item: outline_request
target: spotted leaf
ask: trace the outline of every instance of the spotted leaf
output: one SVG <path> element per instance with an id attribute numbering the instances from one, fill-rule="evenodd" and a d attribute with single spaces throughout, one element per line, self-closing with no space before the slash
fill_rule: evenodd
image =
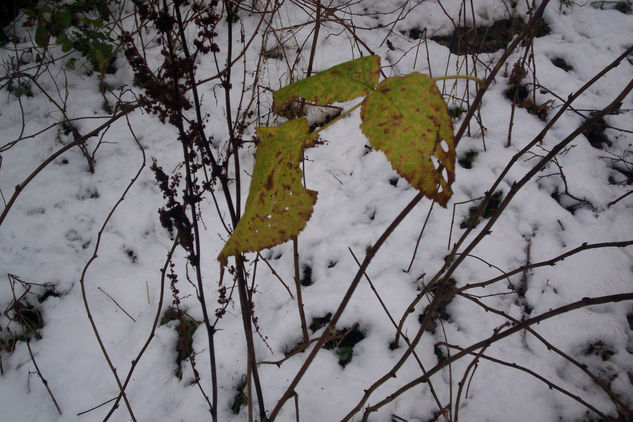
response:
<path id="1" fill-rule="evenodd" d="M 302 183 L 302 172 L 300 167 L 303 148 L 312 145 L 314 135 L 310 135 L 308 121 L 302 118 L 290 121 L 278 127 L 260 127 L 256 128 L 259 141 L 249 193 L 243 214 L 217 260 L 225 263 L 228 257 L 242 253 L 257 251 L 277 245 L 289 240 L 298 235 L 305 226 L 312 213 L 317 193 L 306 189 Z"/>
<path id="2" fill-rule="evenodd" d="M 452 194 L 451 185 L 454 181 L 455 161 L 455 143 L 452 124 L 446 105 L 433 80 L 428 76 L 417 73 L 413 73 L 403 77 L 392 77 L 381 82 L 377 89 L 366 97 L 361 106 L 361 129 L 374 148 L 384 152 L 396 172 L 427 197 L 433 199 L 445 207 Z"/>
<path id="3" fill-rule="evenodd" d="M 365 95 L 374 90 L 378 82 L 380 71 L 380 57 L 373 55 L 343 63 L 275 91 L 273 95 L 273 111 L 279 115 L 288 105 L 301 98 L 317 105 L 327 105 L 337 102 L 344 102 Z"/>

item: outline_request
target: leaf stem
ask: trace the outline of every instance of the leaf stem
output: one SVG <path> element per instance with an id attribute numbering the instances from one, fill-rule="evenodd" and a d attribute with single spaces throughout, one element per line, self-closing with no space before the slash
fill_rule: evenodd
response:
<path id="1" fill-rule="evenodd" d="M 431 78 L 435 82 L 442 80 L 457 80 L 462 79 L 471 80 L 476 82 L 481 86 L 483 86 L 485 82 L 484 80 L 471 75 L 451 75 L 447 76 L 442 76 Z"/>
<path id="2" fill-rule="evenodd" d="M 360 102 L 348 110 L 342 113 L 338 116 L 327 123 L 323 126 L 317 129 L 312 133 L 315 134 L 315 135 L 324 130 L 335 123 L 341 119 L 345 117 L 361 106 L 363 102 Z"/>

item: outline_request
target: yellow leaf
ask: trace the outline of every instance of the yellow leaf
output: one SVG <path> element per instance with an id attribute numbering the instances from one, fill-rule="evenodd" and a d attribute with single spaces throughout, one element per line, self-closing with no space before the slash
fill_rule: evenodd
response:
<path id="1" fill-rule="evenodd" d="M 282 88 L 273 93 L 273 112 L 279 114 L 284 107 L 297 99 L 302 98 L 317 105 L 327 105 L 337 102 L 344 102 L 369 93 L 376 87 L 380 72 L 380 57 L 373 55 L 346 62 L 323 71 L 305 79 Z"/>
<path id="2" fill-rule="evenodd" d="M 301 158 L 303 148 L 312 145 L 314 135 L 309 134 L 309 125 L 306 119 L 296 119 L 277 127 L 260 127 L 256 128 L 259 141 L 250 188 L 243 215 L 217 259 L 224 263 L 229 256 L 247 252 L 257 251 L 277 245 L 289 240 L 298 235 L 305 226 L 312 213 L 317 194 L 315 191 L 307 190 L 302 184 Z"/>
<path id="3" fill-rule="evenodd" d="M 366 97 L 361 106 L 361 129 L 375 149 L 383 151 L 397 173 L 427 197 L 436 201 L 445 208 L 452 194 L 451 185 L 454 181 L 455 161 L 455 143 L 452 124 L 446 105 L 433 80 L 428 76 L 416 72 L 403 77 L 392 77 L 381 82 L 377 89 Z"/>

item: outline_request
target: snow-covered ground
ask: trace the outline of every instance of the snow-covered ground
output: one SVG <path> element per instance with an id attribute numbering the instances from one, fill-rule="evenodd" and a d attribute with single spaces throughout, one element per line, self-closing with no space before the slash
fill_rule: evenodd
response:
<path id="1" fill-rule="evenodd" d="M 20 193 L 0 227 L 0 420 L 5 421 L 103 420 L 114 402 L 92 409 L 118 396 L 119 388 L 85 312 L 87 303 L 112 366 L 123 381 L 149 336 L 158 311 L 161 317 L 174 299 L 167 279 L 161 310 L 161 271 L 173 242 L 156 213 L 165 203 L 150 166 L 152 157 L 169 175 L 184 172 L 177 130 L 138 109 L 86 142 L 90 153 L 96 149 L 94 174 L 88 171 L 87 160 L 76 146 L 51 161 Z M 511 145 L 507 145 L 513 103 L 505 96 L 513 66 L 527 53 L 524 46 L 514 51 L 485 94 L 480 111 L 457 146 L 458 159 L 476 150 L 471 169 L 457 165 L 452 197 L 446 210 L 424 198 L 406 217 L 380 249 L 338 323 L 337 329 L 357 328 L 366 337 L 354 346 L 352 359 L 344 368 L 333 350 L 321 350 L 295 390 L 301 421 L 339 421 L 358 404 L 366 390 L 393 368 L 407 348 L 390 349 L 399 319 L 424 285 L 432 279 L 465 229 L 460 226 L 473 206 L 491 187 L 515 154 L 532 141 L 568 98 L 633 44 L 633 15 L 613 8 L 613 2 L 550 2 L 543 16 L 551 31 L 534 39 L 528 53 L 526 84 L 538 83 L 534 104 L 547 112 L 545 121 L 518 105 L 513 111 Z M 458 359 L 368 416 L 370 421 L 566 421 L 601 419 L 578 400 L 615 419 L 618 411 L 606 390 L 633 409 L 633 305 L 629 299 L 576 309 L 534 325 Z M 608 143 L 597 149 L 582 134 L 519 191 L 486 236 L 452 274 L 457 288 L 485 281 L 526 265 L 550 260 L 583 245 L 633 240 L 633 196 L 629 196 L 633 171 L 633 94 L 623 99 L 619 113 L 606 116 Z M 372 150 L 359 128 L 358 109 L 320 133 L 323 144 L 305 151 L 306 186 L 319 192 L 313 215 L 298 240 L 301 270 L 313 283 L 301 289 L 308 323 L 335 311 L 349 286 L 365 254 L 417 192 L 393 170 L 382 152 Z M 365 405 L 373 406 L 448 357 L 515 324 L 588 297 L 633 293 L 633 247 L 620 244 L 583 250 L 557 263 L 521 271 L 490 285 L 462 291 L 499 312 L 494 313 L 462 295 L 450 296 L 433 332 L 427 331 L 396 373 L 371 394 Z M 386 77 L 417 72 L 437 76 L 474 73 L 472 56 L 457 56 L 437 42 L 418 37 L 450 35 L 454 21 L 485 26 L 514 15 L 529 19 L 526 3 L 501 0 L 397 2 L 333 2 L 330 20 L 321 23 L 314 63 L 315 72 L 372 52 L 380 56 Z M 246 257 L 260 337 L 255 335 L 255 350 L 266 408 L 270 413 L 309 353 L 283 358 L 302 339 L 297 304 L 279 278 L 294 292 L 293 248 L 290 242 Z M 138 421 L 210 421 L 208 397 L 212 392 L 207 333 L 201 324 L 192 338 L 199 385 L 189 360 L 182 363 L 182 380 L 175 376 L 178 336 L 175 321 L 157 327 L 124 392 Z M 238 104 L 243 77 L 247 96 L 260 95 L 244 138 L 253 137 L 256 124 L 275 126 L 283 121 L 270 116 L 271 91 L 306 75 L 314 22 L 301 3 L 287 1 L 264 23 L 277 30 L 257 33 L 245 56 L 233 67 L 233 105 Z M 31 96 L 17 96 L 6 87 L 0 91 L 1 164 L 0 177 L 3 205 L 38 166 L 73 139 L 56 125 L 60 112 L 36 85 Z M 587 118 L 610 103 L 633 79 L 633 54 L 581 94 L 539 143 L 515 162 L 498 186 L 502 200 L 534 165 Z M 219 421 L 248 421 L 246 405 L 235 415 L 231 409 L 246 374 L 247 356 L 238 296 L 235 291 L 215 335 Z M 97 77 L 66 69 L 62 60 L 37 80 L 51 98 L 62 104 L 82 135 L 107 121 Z M 202 270 L 209 312 L 214 319 L 220 278 L 217 256 L 228 236 L 209 193 L 201 203 Z M 228 150 L 224 93 L 217 79 L 199 86 L 204 112 L 209 113 L 207 129 L 219 157 Z M 184 248 L 177 248 L 172 258 L 181 308 L 196 321 L 204 320 Z M 465 107 L 460 101 L 475 98 L 475 83 L 450 80 L 437 82 L 450 108 Z M 123 55 L 117 58 L 117 73 L 105 77 L 111 88 L 137 91 Z M 246 199 L 256 146 L 250 144 L 241 150 L 242 206 Z M 242 11 L 235 27 L 235 51 L 241 49 L 238 33 L 252 37 L 261 16 Z M 15 313 L 41 317 L 41 327 L 30 334 L 30 343 L 14 340 L 21 331 Z M 418 318 L 433 295 L 425 296 L 406 320 L 402 331 L 412 340 L 421 327 Z M 504 51 L 477 54 L 476 74 L 484 79 Z M 217 73 L 212 55 L 198 58 L 198 79 Z M 291 76 L 287 62 L 270 53 L 259 62 L 262 49 L 281 49 L 296 65 Z M 277 421 L 297 421 L 293 398 L 282 408 Z M 130 412 L 122 401 L 109 420 L 131 420 Z M 225 54 L 227 22 L 221 21 L 217 43 Z M 9 43 L 1 52 L 5 65 L 16 53 Z M 462 251 L 489 220 L 483 220 L 461 246 Z M 357 41 L 334 16 L 356 26 Z M 28 28 L 19 28 L 22 49 L 28 44 Z M 157 63 L 159 50 L 148 47 L 148 62 Z M 60 415 L 35 366 L 35 362 L 61 410 Z M 219 208 L 225 221 L 228 215 L 218 187 Z M 222 283 L 231 291 L 232 277 L 227 272 Z M 424 231 L 412 262 L 417 239 L 424 224 Z M 465 113 L 453 121 L 459 129 Z M 587 371 L 607 387 L 601 389 Z M 33 66 L 32 54 L 22 66 Z M 259 65 L 257 87 L 252 82 Z M 362 409 L 352 420 L 362 420 Z"/>

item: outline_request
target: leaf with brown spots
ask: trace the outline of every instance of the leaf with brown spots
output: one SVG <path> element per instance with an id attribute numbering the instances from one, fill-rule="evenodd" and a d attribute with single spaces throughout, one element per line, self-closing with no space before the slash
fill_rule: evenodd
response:
<path id="1" fill-rule="evenodd" d="M 275 91 L 273 95 L 273 112 L 279 114 L 287 105 L 300 98 L 321 106 L 327 105 L 337 102 L 349 101 L 357 97 L 365 95 L 374 90 L 378 82 L 380 71 L 380 57 L 373 55 L 343 63 Z"/>
<path id="2" fill-rule="evenodd" d="M 236 226 L 232 234 L 218 257 L 219 261 L 225 263 L 228 257 L 242 253 L 257 251 L 277 245 L 289 240 L 298 235 L 305 226 L 312 213 L 317 193 L 306 189 L 302 184 L 302 172 L 300 166 L 303 147 L 312 147 L 315 135 L 310 134 L 308 121 L 302 118 L 290 121 L 278 127 L 260 127 L 256 128 L 259 141 L 250 188 L 243 215 Z"/>
<path id="3" fill-rule="evenodd" d="M 454 181 L 455 163 L 455 143 L 452 124 L 447 107 L 433 80 L 428 76 L 417 73 L 412 73 L 404 77 L 392 77 L 381 82 L 377 89 L 366 97 L 361 106 L 361 129 L 375 149 L 383 151 L 397 173 L 427 197 L 436 201 L 445 207 L 452 194 L 451 185 Z"/>

